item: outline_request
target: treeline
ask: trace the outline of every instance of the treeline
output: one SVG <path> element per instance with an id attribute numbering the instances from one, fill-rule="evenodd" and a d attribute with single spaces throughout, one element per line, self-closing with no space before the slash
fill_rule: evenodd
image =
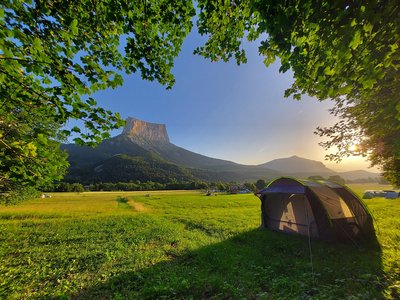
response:
<path id="1" fill-rule="evenodd" d="M 374 183 L 387 185 L 390 184 L 384 177 L 373 177 L 375 178 L 370 177 L 369 178 L 365 178 L 350 180 L 346 180 L 346 183 Z"/>
<path id="2" fill-rule="evenodd" d="M 163 190 L 196 190 L 219 191 L 223 191 L 232 193 L 249 192 L 255 192 L 264 188 L 268 185 L 268 180 L 260 179 L 255 182 L 247 182 L 243 183 L 233 182 L 216 182 L 194 181 L 188 181 L 182 182 L 174 181 L 163 183 L 150 181 L 142 182 L 138 181 L 132 182 L 112 182 L 94 183 L 86 185 L 79 183 L 59 182 L 41 189 L 42 192 L 73 192 L 96 191 L 140 191 Z M 333 181 L 342 184 L 346 183 L 344 179 L 338 176 L 330 176 L 327 180 Z M 326 180 L 326 179 L 320 176 L 309 176 L 308 179 L 315 180 Z"/>
<path id="3" fill-rule="evenodd" d="M 385 184 L 389 184 L 389 182 L 382 177 L 372 177 L 357 179 L 349 180 L 351 179 L 345 179 L 338 175 L 329 176 L 328 178 L 325 178 L 321 176 L 317 175 L 313 176 L 309 176 L 308 179 L 313 180 L 326 180 L 336 182 L 340 184 L 364 183 L 370 183 Z"/>
<path id="4" fill-rule="evenodd" d="M 256 187 L 255 183 L 248 182 L 244 183 L 231 182 L 227 183 L 219 182 L 205 182 L 201 181 L 181 182 L 177 182 L 175 181 L 167 183 L 161 183 L 149 181 L 147 182 L 128 182 L 106 183 L 97 183 L 86 185 L 79 183 L 58 182 L 41 190 L 44 192 L 73 192 L 96 191 L 137 191 L 160 190 L 196 190 L 200 189 L 202 190 L 236 192 L 243 190 L 246 190 L 252 192 L 256 191 Z"/>

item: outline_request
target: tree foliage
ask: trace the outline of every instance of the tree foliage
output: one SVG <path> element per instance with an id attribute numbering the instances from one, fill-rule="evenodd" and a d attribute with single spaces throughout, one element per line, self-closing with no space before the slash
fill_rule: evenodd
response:
<path id="1" fill-rule="evenodd" d="M 258 179 L 255 184 L 255 186 L 257 190 L 261 190 L 265 188 L 266 188 L 267 184 L 267 182 L 263 179 Z"/>
<path id="2" fill-rule="evenodd" d="M 34 194 L 31 189 L 49 184 L 54 180 L 60 180 L 65 173 L 68 166 L 65 153 L 59 149 L 60 143 L 56 140 L 60 138 L 58 132 L 60 126 L 54 122 L 51 115 L 52 111 L 46 107 L 40 108 L 35 108 L 27 111 L 18 108 L 8 109 L 6 101 L 0 108 L 0 193 L 0 202 L 10 203 L 25 199 Z M 15 95 L 24 94 L 24 88 L 17 85 L 12 82 L 6 82 L 10 86 L 14 86 Z M 40 111 L 40 116 L 36 113 Z"/>
<path id="3" fill-rule="evenodd" d="M 61 132 L 65 136 L 73 132 L 80 134 L 74 142 L 93 145 L 109 136 L 108 131 L 123 124 L 118 115 L 99 107 L 91 96 L 94 92 L 122 84 L 122 73 L 140 73 L 143 79 L 156 80 L 168 88 L 175 82 L 171 71 L 174 59 L 178 55 L 182 42 L 193 26 L 191 20 L 195 12 L 192 1 L 167 1 L 86 0 L 68 1 L 64 0 L 34 1 L 7 0 L 2 2 L 0 9 L 0 150 L 3 155 L 0 165 L 2 172 L 0 189 L 9 189 L 11 180 L 25 184 L 31 184 L 35 179 L 56 178 L 63 170 L 62 154 L 57 151 L 58 130 L 69 118 L 83 120 L 85 131 L 77 127 Z M 229 1 L 199 0 L 197 25 L 200 33 L 208 37 L 206 43 L 194 51 L 214 61 L 235 59 L 239 63 L 246 63 L 246 57 L 242 45 L 245 38 L 251 41 L 260 41 L 259 51 L 267 67 L 279 57 L 281 72 L 292 71 L 295 79 L 284 95 L 300 99 L 302 94 L 314 96 L 321 100 L 332 99 L 337 103 L 332 112 L 341 119 L 333 128 L 318 128 L 316 133 L 331 139 L 322 145 L 327 148 L 338 147 L 338 152 L 329 157 L 337 160 L 354 152 L 349 145 L 359 138 L 359 154 L 368 156 L 373 165 L 382 166 L 387 179 L 394 183 L 400 184 L 400 138 L 399 72 L 400 8 L 397 0 L 352 1 L 306 0 L 273 1 L 261 0 L 237 0 Z M 51 167 L 49 162 L 61 162 Z"/>
<path id="4" fill-rule="evenodd" d="M 55 1 L 6 1 L 0 11 L 1 20 L 1 47 L 0 66 L 1 82 L 14 82 L 25 88 L 27 94 L 16 97 L 11 86 L 3 85 L 5 100 L 10 107 L 16 107 L 26 110 L 30 109 L 35 105 L 39 107 L 48 106 L 53 107 L 56 120 L 61 123 L 71 118 L 84 120 L 87 133 L 82 134 L 76 141 L 96 142 L 109 135 L 105 132 L 120 124 L 118 116 L 97 106 L 95 100 L 87 96 L 101 89 L 114 88 L 122 83 L 121 71 L 132 73 L 139 71 L 144 79 L 155 80 L 170 87 L 175 82 L 170 71 L 173 65 L 173 60 L 180 50 L 181 43 L 191 28 L 191 18 L 193 14 L 193 6 L 189 1 L 173 4 L 169 1 L 124 1 L 114 0 L 92 1 L 88 0 L 72 1 L 53 0 Z M 72 130 L 80 132 L 79 127 Z"/>
<path id="5" fill-rule="evenodd" d="M 331 139 L 327 142 L 322 144 L 325 148 L 338 147 L 338 152 L 327 157 L 338 160 L 345 156 L 359 154 L 367 156 L 373 165 L 381 166 L 387 179 L 394 183 L 400 184 L 400 137 L 399 67 L 400 57 L 399 45 L 400 37 L 400 6 L 397 0 L 354 1 L 302 0 L 278 1 L 256 0 L 232 1 L 224 2 L 225 9 L 212 9 L 218 6 L 219 1 L 199 1 L 200 17 L 198 23 L 200 33 L 209 35 L 208 41 L 196 52 L 214 60 L 227 60 L 234 56 L 239 64 L 246 61 L 241 45 L 244 35 L 249 41 L 261 40 L 259 51 L 264 57 L 267 66 L 279 58 L 281 63 L 280 72 L 292 71 L 295 79 L 293 85 L 285 91 L 285 95 L 300 99 L 302 94 L 314 96 L 320 100 L 331 99 L 337 103 L 331 113 L 339 117 L 340 121 L 331 128 L 318 128 L 316 133 Z M 351 146 L 355 141 L 360 145 L 356 154 Z"/>
<path id="6" fill-rule="evenodd" d="M 0 190 L 9 190 L 12 181 L 28 184 L 42 180 L 56 179 L 62 172 L 65 160 L 57 149 L 57 139 L 56 132 L 69 118 L 83 120 L 85 131 L 77 127 L 62 132 L 65 136 L 72 132 L 81 134 L 74 139 L 76 143 L 93 145 L 109 136 L 108 131 L 123 124 L 118 115 L 97 106 L 96 102 L 90 95 L 99 90 L 115 87 L 122 84 L 121 72 L 131 73 L 139 72 L 144 79 L 156 80 L 170 88 L 174 81 L 171 71 L 174 57 L 178 54 L 183 40 L 192 27 L 191 18 L 194 13 L 191 1 L 174 2 L 163 0 L 158 1 L 90 0 L 67 1 L 63 0 L 35 1 L 4 0 L 0 7 L 0 137 L 1 171 Z M 57 164 L 57 159 L 64 162 Z"/>
<path id="7" fill-rule="evenodd" d="M 346 183 L 345 179 L 338 175 L 331 175 L 333 176 L 329 176 L 327 180 L 331 181 L 344 185 Z"/>

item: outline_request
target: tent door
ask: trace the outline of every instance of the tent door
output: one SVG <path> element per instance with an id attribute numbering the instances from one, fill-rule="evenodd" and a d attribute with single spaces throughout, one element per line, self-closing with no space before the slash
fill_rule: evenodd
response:
<path id="1" fill-rule="evenodd" d="M 265 202 L 265 207 L 266 219 L 265 217 L 266 227 L 276 230 L 283 231 L 287 233 L 299 234 L 308 236 L 317 237 L 318 233 L 314 217 L 307 198 L 302 194 L 273 194 L 269 196 Z"/>

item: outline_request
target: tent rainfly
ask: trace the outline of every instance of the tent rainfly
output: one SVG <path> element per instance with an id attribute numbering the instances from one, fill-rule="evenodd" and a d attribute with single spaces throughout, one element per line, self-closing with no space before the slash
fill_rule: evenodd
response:
<path id="1" fill-rule="evenodd" d="M 375 233 L 371 215 L 358 197 L 347 188 L 334 182 L 326 181 L 312 181 L 306 180 L 302 181 L 287 177 L 283 177 L 274 180 L 264 189 L 255 194 L 261 199 L 262 225 L 260 226 L 287 233 L 298 234 L 329 241 L 346 240 L 371 240 L 375 237 Z"/>

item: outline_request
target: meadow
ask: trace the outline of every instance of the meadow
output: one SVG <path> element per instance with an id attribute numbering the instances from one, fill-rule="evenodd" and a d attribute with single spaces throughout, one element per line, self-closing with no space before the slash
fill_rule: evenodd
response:
<path id="1" fill-rule="evenodd" d="M 54 193 L 52 198 L 36 199 L 14 206 L 0 206 L 0 299 L 400 299 L 400 199 L 390 200 L 381 198 L 364 200 L 373 214 L 380 248 L 351 244 L 333 244 L 312 240 L 310 247 L 308 239 L 259 229 L 260 219 L 260 200 L 251 194 L 207 196 L 198 191 L 156 191 L 152 192 L 114 192 Z M 362 193 L 366 186 L 353 186 L 357 193 Z"/>

